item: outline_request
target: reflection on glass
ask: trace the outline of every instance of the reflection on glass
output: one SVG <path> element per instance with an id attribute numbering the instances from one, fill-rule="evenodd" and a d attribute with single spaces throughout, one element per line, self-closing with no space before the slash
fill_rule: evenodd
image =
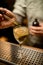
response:
<path id="1" fill-rule="evenodd" d="M 18 51 L 19 55 L 18 58 L 22 58 L 23 57 L 22 46 L 26 38 L 26 36 L 24 36 L 18 39 L 19 44 L 19 48 L 20 48 Z"/>

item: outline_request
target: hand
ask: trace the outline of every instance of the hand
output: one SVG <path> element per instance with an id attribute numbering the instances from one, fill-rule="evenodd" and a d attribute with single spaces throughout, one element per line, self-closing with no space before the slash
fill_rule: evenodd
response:
<path id="1" fill-rule="evenodd" d="M 43 36 L 43 22 L 42 24 L 41 22 L 39 27 L 31 26 L 30 26 L 29 30 L 30 34 L 34 35 L 38 35 Z"/>
<path id="2" fill-rule="evenodd" d="M 13 13 L 7 9 L 3 8 L 0 8 L 0 11 L 4 12 L 6 13 L 2 14 L 0 13 L 0 29 L 6 28 L 12 26 L 14 26 L 14 21 L 16 21 L 16 19 Z"/>

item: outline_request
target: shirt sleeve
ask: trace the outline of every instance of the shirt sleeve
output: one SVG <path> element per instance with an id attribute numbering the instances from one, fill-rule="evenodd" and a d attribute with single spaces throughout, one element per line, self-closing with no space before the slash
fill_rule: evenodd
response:
<path id="1" fill-rule="evenodd" d="M 25 17 L 25 12 L 26 14 L 25 9 L 26 7 L 25 0 L 16 0 L 15 4 L 14 5 L 14 10 L 13 11 L 14 13 L 22 16 Z"/>
<path id="2" fill-rule="evenodd" d="M 25 18 L 25 15 L 26 11 L 25 13 L 26 9 L 25 11 L 26 7 L 25 0 L 16 0 L 15 5 L 14 3 L 14 8 L 13 12 L 15 15 L 17 20 L 21 25 L 21 23 L 23 19 L 24 16 Z"/>

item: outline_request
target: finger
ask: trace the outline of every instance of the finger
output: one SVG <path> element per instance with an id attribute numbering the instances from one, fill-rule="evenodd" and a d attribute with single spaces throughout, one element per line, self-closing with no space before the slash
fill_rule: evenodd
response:
<path id="1" fill-rule="evenodd" d="M 2 14 L 0 14 L 0 18 L 2 18 Z"/>
<path id="2" fill-rule="evenodd" d="M 3 16 L 5 16 L 3 17 L 9 20 L 11 18 L 15 18 L 16 19 L 13 13 L 7 9 L 5 8 L 0 8 L 1 11 L 5 12 Z"/>
<path id="3" fill-rule="evenodd" d="M 42 31 L 30 30 L 30 34 L 34 35 L 38 35 L 36 36 L 41 35 L 43 34 L 43 31 Z"/>
<path id="4" fill-rule="evenodd" d="M 11 11 L 5 8 L 0 7 L 0 11 L 5 12 L 6 15 L 10 17 L 13 17 L 14 15 Z"/>
<path id="5" fill-rule="evenodd" d="M 2 7 L 0 7 L 0 11 L 3 11 L 4 8 Z"/>
<path id="6" fill-rule="evenodd" d="M 13 18 L 9 20 L 10 21 L 5 20 L 1 22 L 1 24 L 2 28 L 6 28 L 16 25 L 13 23 L 15 19 Z"/>
<path id="7" fill-rule="evenodd" d="M 41 27 L 32 27 L 34 26 L 31 27 L 29 28 L 36 31 L 40 31 L 41 29 Z"/>
<path id="8" fill-rule="evenodd" d="M 5 14 L 10 17 L 13 18 L 11 17 L 15 17 L 13 13 L 9 10 L 5 8 L 2 10 L 6 12 Z"/>
<path id="9" fill-rule="evenodd" d="M 43 33 L 43 31 L 39 31 L 36 33 L 42 35 Z"/>
<path id="10" fill-rule="evenodd" d="M 38 35 L 36 36 L 40 35 L 41 36 L 42 35 L 43 37 L 43 31 L 37 31 L 31 30 L 31 32 L 30 33 L 34 35 Z"/>
<path id="11" fill-rule="evenodd" d="M 37 34 L 41 31 L 31 30 L 32 33 Z"/>
<path id="12" fill-rule="evenodd" d="M 34 30 L 29 30 L 29 33 L 33 35 L 35 35 L 35 34 Z"/>
<path id="13" fill-rule="evenodd" d="M 2 20 L 2 14 L 0 14 L 0 23 Z"/>
<path id="14" fill-rule="evenodd" d="M 40 23 L 40 27 L 43 27 L 43 23 Z"/>

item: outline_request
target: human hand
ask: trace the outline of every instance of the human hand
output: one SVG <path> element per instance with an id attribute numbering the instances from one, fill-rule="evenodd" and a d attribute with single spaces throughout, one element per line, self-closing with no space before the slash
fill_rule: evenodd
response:
<path id="1" fill-rule="evenodd" d="M 10 11 L 9 10 L 4 8 L 0 8 L 0 12 L 1 11 L 6 13 L 0 13 L 0 29 L 6 28 L 12 26 L 14 26 L 14 21 L 16 21 L 15 15 Z"/>
<path id="2" fill-rule="evenodd" d="M 43 36 L 43 23 L 40 23 L 40 26 L 34 27 L 36 26 L 30 26 L 29 31 L 30 34 L 34 35 L 38 35 Z"/>

